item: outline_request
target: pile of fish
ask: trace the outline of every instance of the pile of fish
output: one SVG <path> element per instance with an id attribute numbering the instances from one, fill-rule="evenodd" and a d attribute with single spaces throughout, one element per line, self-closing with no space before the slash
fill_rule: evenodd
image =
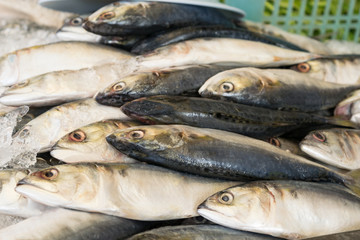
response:
<path id="1" fill-rule="evenodd" d="M 0 229 L 0 239 L 282 239 L 357 239 L 360 235 L 360 55 L 334 52 L 323 43 L 304 36 L 296 36 L 273 27 L 244 21 L 242 11 L 220 4 L 177 1 L 120 1 L 105 6 L 88 16 L 70 16 L 56 33 L 57 39 L 48 43 L 9 51 L 0 57 L 0 122 L 0 149 L 6 149 L 0 155 L 0 214 L 20 217 L 19 222 Z"/>

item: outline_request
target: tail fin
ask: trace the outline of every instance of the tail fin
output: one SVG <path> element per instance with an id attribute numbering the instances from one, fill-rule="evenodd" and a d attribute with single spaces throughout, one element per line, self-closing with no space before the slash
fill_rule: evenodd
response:
<path id="1" fill-rule="evenodd" d="M 356 128 L 354 129 L 359 129 L 360 127 L 357 123 L 351 122 L 350 120 L 342 119 L 338 117 L 328 117 L 327 119 L 327 123 L 334 125 L 345 127 Z"/>
<path id="2" fill-rule="evenodd" d="M 351 171 L 345 174 L 348 178 L 344 183 L 346 187 L 347 187 L 354 193 L 358 196 L 360 197 L 360 169 L 356 169 L 356 170 Z"/>

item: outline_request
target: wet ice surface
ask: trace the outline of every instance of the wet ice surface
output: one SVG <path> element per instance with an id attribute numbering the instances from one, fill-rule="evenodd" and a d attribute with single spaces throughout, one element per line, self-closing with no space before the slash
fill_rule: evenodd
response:
<path id="1" fill-rule="evenodd" d="M 24 48 L 30 47 L 36 45 L 45 44 L 59 41 L 56 35 L 56 29 L 40 26 L 28 20 L 0 20 L 0 56 L 13 51 Z"/>
<path id="2" fill-rule="evenodd" d="M 34 143 L 30 136 L 21 135 L 14 137 L 13 134 L 13 130 L 17 124 L 21 119 L 28 111 L 30 107 L 23 106 L 9 112 L 0 118 L 0 168 L 10 167 L 15 168 L 26 168 L 30 166 L 35 164 L 36 160 L 36 155 L 39 149 Z"/>

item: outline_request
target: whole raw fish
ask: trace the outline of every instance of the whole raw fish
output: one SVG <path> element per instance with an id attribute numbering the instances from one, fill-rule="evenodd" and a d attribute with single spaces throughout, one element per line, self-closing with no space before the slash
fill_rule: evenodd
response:
<path id="1" fill-rule="evenodd" d="M 133 127 L 117 131 L 106 137 L 107 141 L 120 151 L 127 155 L 136 159 L 168 168 L 184 172 L 210 177 L 233 180 L 246 180 L 261 179 L 284 180 L 321 181 L 334 182 L 348 187 L 359 194 L 359 171 L 350 172 L 349 174 L 344 174 L 337 172 L 299 156 L 287 152 L 260 140 L 251 138 L 238 134 L 218 130 L 205 128 L 197 128 L 184 125 L 155 125 L 153 126 L 143 126 Z"/>
<path id="2" fill-rule="evenodd" d="M 197 206 L 209 196 L 220 190 L 239 184 L 239 182 L 224 181 L 179 173 L 151 165 L 136 163 L 131 164 L 117 164 L 107 165 L 95 164 L 59 165 L 36 172 L 21 180 L 16 188 L 19 193 L 34 200 L 48 205 L 93 212 L 97 212 L 138 220 L 169 220 L 197 216 Z"/>
<path id="3" fill-rule="evenodd" d="M 322 110 L 333 108 L 351 92 L 360 88 L 360 85 L 347 85 L 318 81 L 301 73 L 297 73 L 291 70 L 281 69 L 238 68 L 225 71 L 217 74 L 207 80 L 199 90 L 199 94 L 204 97 L 217 98 L 228 100 L 243 104 L 281 110 L 291 110 L 307 112 L 316 112 Z"/>
<path id="4" fill-rule="evenodd" d="M 74 70 L 117 61 L 132 59 L 132 55 L 126 52 L 114 48 L 93 43 L 83 42 L 58 42 L 49 44 L 36 46 L 18 50 L 12 52 L 0 57 L 0 86 L 10 86 L 25 79 L 49 72 L 61 70 Z"/>
<path id="5" fill-rule="evenodd" d="M 342 187 L 333 184 L 290 181 L 259 181 L 245 184 L 227 189 L 211 196 L 204 203 L 199 206 L 198 211 L 200 215 L 218 224 L 237 229 L 242 230 L 268 234 L 278 237 L 289 239 L 301 239 L 355 230 L 360 230 L 360 199 Z"/>
<path id="6" fill-rule="evenodd" d="M 138 34 L 142 35 L 151 33 L 170 28 L 182 27 L 192 25 L 220 25 L 230 27 L 234 26 L 233 21 L 240 19 L 244 15 L 237 13 L 220 9 L 203 6 L 198 6 L 187 4 L 183 4 L 160 2 L 115 2 L 99 9 L 88 17 L 88 21 L 84 23 L 84 28 L 89 31 L 98 34 L 107 36 L 112 35 L 120 36 Z"/>
<path id="7" fill-rule="evenodd" d="M 162 47 L 143 55 L 137 57 L 138 65 L 143 69 L 166 68 L 166 67 L 196 64 L 213 64 L 217 63 L 237 65 L 251 67 L 271 67 L 286 66 L 318 58 L 321 56 L 310 53 L 286 49 L 263 43 L 239 39 L 223 38 L 201 38 L 181 42 Z"/>

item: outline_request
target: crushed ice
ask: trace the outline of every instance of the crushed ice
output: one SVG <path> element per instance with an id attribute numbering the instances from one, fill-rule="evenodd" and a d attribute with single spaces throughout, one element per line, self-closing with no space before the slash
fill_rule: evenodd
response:
<path id="1" fill-rule="evenodd" d="M 14 129 L 23 116 L 29 111 L 29 107 L 25 106 L 22 106 L 11 111 L 0 117 L 0 168 L 10 167 L 15 168 L 26 168 L 30 166 L 35 164 L 36 160 L 36 155 L 39 150 L 39 147 L 35 145 L 33 139 L 32 141 L 31 136 L 25 136 L 21 135 L 14 137 L 13 134 Z"/>

